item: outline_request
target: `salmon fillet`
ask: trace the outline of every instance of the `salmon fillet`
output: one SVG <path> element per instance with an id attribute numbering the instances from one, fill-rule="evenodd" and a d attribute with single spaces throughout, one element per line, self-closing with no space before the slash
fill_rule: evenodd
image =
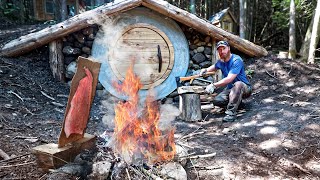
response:
<path id="1" fill-rule="evenodd" d="M 93 78 L 91 72 L 86 68 L 84 68 L 86 76 L 79 81 L 79 84 L 75 93 L 71 101 L 70 109 L 69 110 L 66 117 L 65 122 L 64 130 L 67 138 L 72 134 L 78 134 L 82 135 L 84 133 L 84 129 L 86 128 L 89 116 L 90 110 L 91 100 L 92 88 Z"/>

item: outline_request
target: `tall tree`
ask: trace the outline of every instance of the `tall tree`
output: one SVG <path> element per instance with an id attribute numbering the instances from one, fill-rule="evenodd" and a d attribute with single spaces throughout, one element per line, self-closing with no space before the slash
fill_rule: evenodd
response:
<path id="1" fill-rule="evenodd" d="M 190 0 L 190 11 L 192 14 L 196 14 L 196 11 L 195 0 Z"/>
<path id="2" fill-rule="evenodd" d="M 308 61 L 306 61 L 310 64 L 314 64 L 315 62 L 315 55 L 316 47 L 319 41 L 319 37 L 318 33 L 319 29 L 320 13 L 320 1 L 318 0 L 317 1 L 317 5 L 315 10 L 314 21 L 311 35 L 311 39 L 310 43 L 309 52 Z"/>
<path id="3" fill-rule="evenodd" d="M 59 21 L 63 21 L 67 19 L 67 3 L 66 1 L 68 0 L 54 0 L 55 6 L 55 10 L 56 20 Z"/>
<path id="4" fill-rule="evenodd" d="M 240 28 L 239 30 L 239 34 L 241 38 L 246 39 L 246 24 L 247 20 L 246 18 L 247 4 L 247 0 L 239 0 L 239 7 L 240 15 L 239 24 Z"/>
<path id="5" fill-rule="evenodd" d="M 310 22 L 304 37 L 304 42 L 303 40 L 302 45 L 300 49 L 299 54 L 302 58 L 303 60 L 307 60 L 308 58 L 309 48 L 311 39 L 311 35 L 312 31 L 314 18 L 314 14 L 313 14 L 311 22 Z M 320 24 L 320 21 L 319 22 Z M 319 32 L 318 33 L 319 35 Z"/>
<path id="6" fill-rule="evenodd" d="M 295 20 L 295 4 L 294 0 L 291 0 L 290 5 L 290 11 L 289 28 L 289 57 L 287 58 L 294 59 L 296 58 L 296 39 Z"/>

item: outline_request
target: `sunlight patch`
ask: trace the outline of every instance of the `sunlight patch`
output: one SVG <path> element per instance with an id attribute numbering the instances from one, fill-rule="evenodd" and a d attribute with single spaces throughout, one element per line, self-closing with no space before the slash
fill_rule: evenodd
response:
<path id="1" fill-rule="evenodd" d="M 320 173 L 320 162 L 318 161 L 312 160 L 308 162 L 304 165 L 307 167 L 307 168 L 317 173 Z"/>
<path id="2" fill-rule="evenodd" d="M 278 128 L 270 126 L 265 126 L 267 127 L 262 127 L 264 128 L 260 129 L 260 133 L 263 134 L 277 134 L 278 130 Z"/>
<path id="3" fill-rule="evenodd" d="M 281 145 L 281 141 L 278 139 L 271 139 L 266 141 L 265 141 L 261 143 L 260 143 L 259 147 L 262 149 L 269 149 L 276 148 Z"/>
<path id="4" fill-rule="evenodd" d="M 270 98 L 266 98 L 262 100 L 264 104 L 265 103 L 269 103 L 276 102 L 272 99 Z"/>
<path id="5" fill-rule="evenodd" d="M 242 125 L 246 127 L 256 125 L 257 123 L 257 121 L 256 120 L 252 120 L 252 121 L 245 123 Z"/>

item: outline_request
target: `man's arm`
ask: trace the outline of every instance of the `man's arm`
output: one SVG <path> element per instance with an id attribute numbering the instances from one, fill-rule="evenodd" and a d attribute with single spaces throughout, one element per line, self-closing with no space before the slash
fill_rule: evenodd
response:
<path id="1" fill-rule="evenodd" d="M 208 70 L 206 71 L 210 72 L 217 71 L 217 68 L 216 70 L 215 65 L 212 65 L 206 69 Z"/>
<path id="2" fill-rule="evenodd" d="M 237 74 L 230 74 L 229 72 L 228 76 L 215 83 L 212 84 L 216 87 L 221 87 L 225 86 L 230 83 L 234 81 L 233 80 L 237 77 Z"/>

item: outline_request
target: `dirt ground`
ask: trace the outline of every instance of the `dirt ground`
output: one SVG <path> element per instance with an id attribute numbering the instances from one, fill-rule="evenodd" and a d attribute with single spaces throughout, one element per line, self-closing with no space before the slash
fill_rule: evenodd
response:
<path id="1" fill-rule="evenodd" d="M 196 159 L 188 163 L 185 168 L 190 179 L 320 179 L 320 124 L 320 89 L 319 85 L 320 77 L 320 68 L 318 64 L 310 65 L 285 59 L 278 59 L 274 54 L 263 58 L 246 60 L 247 67 L 252 73 L 253 94 L 250 98 L 245 100 L 239 112 L 237 121 L 230 123 L 222 123 L 223 114 L 220 108 L 203 109 L 203 121 L 189 123 L 178 119 L 174 121 L 177 143 L 190 153 L 205 154 L 216 153 L 214 157 Z M 0 148 L 12 158 L 8 161 L 0 159 L 0 179 L 46 179 L 47 174 L 38 169 L 35 161 L 36 159 L 30 152 L 30 148 L 47 143 L 56 143 L 59 135 L 69 92 L 68 84 L 55 81 L 52 77 L 48 62 L 47 47 L 42 47 L 24 56 L 9 58 L 0 57 Z M 102 119 L 106 112 L 101 108 L 104 97 L 97 95 L 94 101 L 87 130 L 89 134 L 100 135 L 105 129 Z M 9 39 L 13 39 L 40 26 L 25 26 L 17 28 L 8 28 L 0 30 L 0 47 Z M 198 166 L 193 169 L 189 166 Z"/>

